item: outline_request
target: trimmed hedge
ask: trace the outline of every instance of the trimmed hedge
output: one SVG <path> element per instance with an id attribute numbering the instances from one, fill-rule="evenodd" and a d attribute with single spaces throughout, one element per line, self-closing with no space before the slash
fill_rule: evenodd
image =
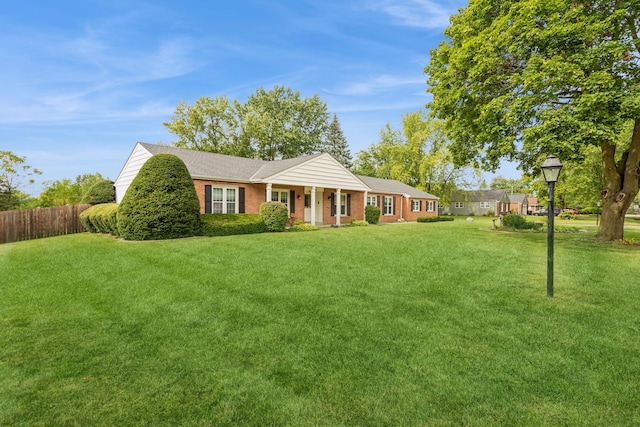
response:
<path id="1" fill-rule="evenodd" d="M 263 203 L 260 206 L 260 214 L 262 221 L 265 225 L 267 231 L 274 232 L 278 232 L 285 231 L 286 225 L 288 218 L 288 209 L 286 204 L 272 201 Z"/>
<path id="2" fill-rule="evenodd" d="M 378 224 L 381 212 L 380 208 L 376 206 L 371 205 L 367 205 L 366 207 L 365 205 L 365 221 L 370 224 Z"/>
<path id="3" fill-rule="evenodd" d="M 429 216 L 425 217 L 419 217 L 417 218 L 417 222 L 424 223 L 441 222 L 450 221 L 454 221 L 454 217 L 452 216 Z"/>
<path id="4" fill-rule="evenodd" d="M 266 227 L 260 216 L 256 214 L 203 214 L 201 217 L 203 225 L 201 234 L 204 236 L 223 236 L 247 234 L 253 234 L 267 232 Z"/>
<path id="5" fill-rule="evenodd" d="M 127 240 L 149 240 L 170 239 L 188 237 L 200 234 L 201 230 L 200 205 L 192 179 L 183 161 L 175 155 L 167 154 L 156 154 L 146 161 L 129 187 L 118 209 L 117 220 L 119 235 Z"/>
<path id="6" fill-rule="evenodd" d="M 88 232 L 110 234 L 118 237 L 117 218 L 118 204 L 114 203 L 93 205 L 82 212 L 79 217 L 81 223 Z"/>
<path id="7" fill-rule="evenodd" d="M 296 220 L 294 224 L 294 225 L 289 228 L 289 231 L 297 232 L 306 231 L 314 231 L 319 230 L 319 227 L 313 225 L 308 223 L 305 223 L 299 220 Z"/>
<path id="8" fill-rule="evenodd" d="M 106 203 L 110 203 L 115 201 L 115 193 L 114 182 L 107 180 L 100 180 L 90 187 L 86 194 L 84 194 L 82 199 L 82 203 L 88 203 L 93 205 Z"/>

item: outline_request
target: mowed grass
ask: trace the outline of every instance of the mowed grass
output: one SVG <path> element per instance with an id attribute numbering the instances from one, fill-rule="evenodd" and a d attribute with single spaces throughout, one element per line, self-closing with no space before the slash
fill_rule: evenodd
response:
<path id="1" fill-rule="evenodd" d="M 394 225 L 329 229 L 305 233 L 284 233 L 148 242 L 126 242 L 102 235 L 82 234 L 0 245 L 0 425 L 244 425 L 313 426 L 563 425 L 639 425 L 640 416 L 640 247 L 594 243 L 595 228 L 585 233 L 556 235 L 555 298 L 546 298 L 546 235 L 488 231 L 491 222 L 478 218 L 472 222 Z M 631 228 L 626 235 L 638 240 L 640 232 Z"/>

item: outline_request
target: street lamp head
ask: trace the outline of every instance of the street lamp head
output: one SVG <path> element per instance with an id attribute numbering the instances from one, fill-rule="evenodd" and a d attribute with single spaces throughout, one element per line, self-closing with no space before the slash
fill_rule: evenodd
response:
<path id="1" fill-rule="evenodd" d="M 558 178 L 563 165 L 556 156 L 550 154 L 546 159 L 541 168 L 543 172 L 544 178 L 547 183 L 554 183 L 558 181 Z"/>

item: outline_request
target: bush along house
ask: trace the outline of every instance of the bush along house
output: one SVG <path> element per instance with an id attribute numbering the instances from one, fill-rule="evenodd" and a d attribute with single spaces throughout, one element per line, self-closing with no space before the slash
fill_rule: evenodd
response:
<path id="1" fill-rule="evenodd" d="M 155 154 L 166 153 L 176 155 L 185 163 L 193 181 L 200 203 L 201 213 L 229 214 L 234 213 L 259 213 L 259 206 L 266 201 L 279 201 L 287 205 L 290 217 L 315 225 L 339 225 L 347 223 L 352 219 L 363 220 L 365 205 L 375 205 L 381 209 L 380 222 L 416 221 L 419 216 L 437 216 L 438 197 L 397 181 L 355 175 L 328 154 L 324 153 L 282 160 L 269 161 L 231 156 L 139 142 L 135 145 L 115 183 L 117 203 L 121 201 L 127 189 L 144 163 Z"/>

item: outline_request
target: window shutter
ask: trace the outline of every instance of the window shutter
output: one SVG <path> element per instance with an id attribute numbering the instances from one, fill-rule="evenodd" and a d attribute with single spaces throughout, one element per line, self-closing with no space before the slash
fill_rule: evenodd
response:
<path id="1" fill-rule="evenodd" d="M 351 216 L 351 195 L 349 194 L 347 194 L 346 203 L 347 204 L 346 208 L 347 212 L 347 216 Z"/>
<path id="2" fill-rule="evenodd" d="M 335 216 L 336 214 L 335 198 L 335 194 L 333 193 L 332 192 L 330 196 L 331 210 L 331 216 Z"/>
<path id="3" fill-rule="evenodd" d="M 419 203 L 420 203 L 419 211 L 422 211 L 423 203 L 422 199 Z M 426 202 L 425 204 L 425 211 L 426 209 Z"/>
<path id="4" fill-rule="evenodd" d="M 290 213 L 295 213 L 295 192 L 296 191 L 292 190 L 290 192 L 290 201 L 291 199 L 290 206 Z"/>
<path id="5" fill-rule="evenodd" d="M 243 187 L 239 187 L 239 203 L 238 210 L 239 208 L 239 213 L 245 213 L 245 188 Z"/>
<path id="6" fill-rule="evenodd" d="M 395 215 L 396 213 L 396 198 L 394 195 L 392 198 L 392 214 Z"/>
<path id="7" fill-rule="evenodd" d="M 205 214 L 209 214 L 212 213 L 212 186 L 210 185 L 205 185 Z"/>
<path id="8" fill-rule="evenodd" d="M 376 196 L 376 206 L 379 207 L 380 207 L 380 196 Z"/>

